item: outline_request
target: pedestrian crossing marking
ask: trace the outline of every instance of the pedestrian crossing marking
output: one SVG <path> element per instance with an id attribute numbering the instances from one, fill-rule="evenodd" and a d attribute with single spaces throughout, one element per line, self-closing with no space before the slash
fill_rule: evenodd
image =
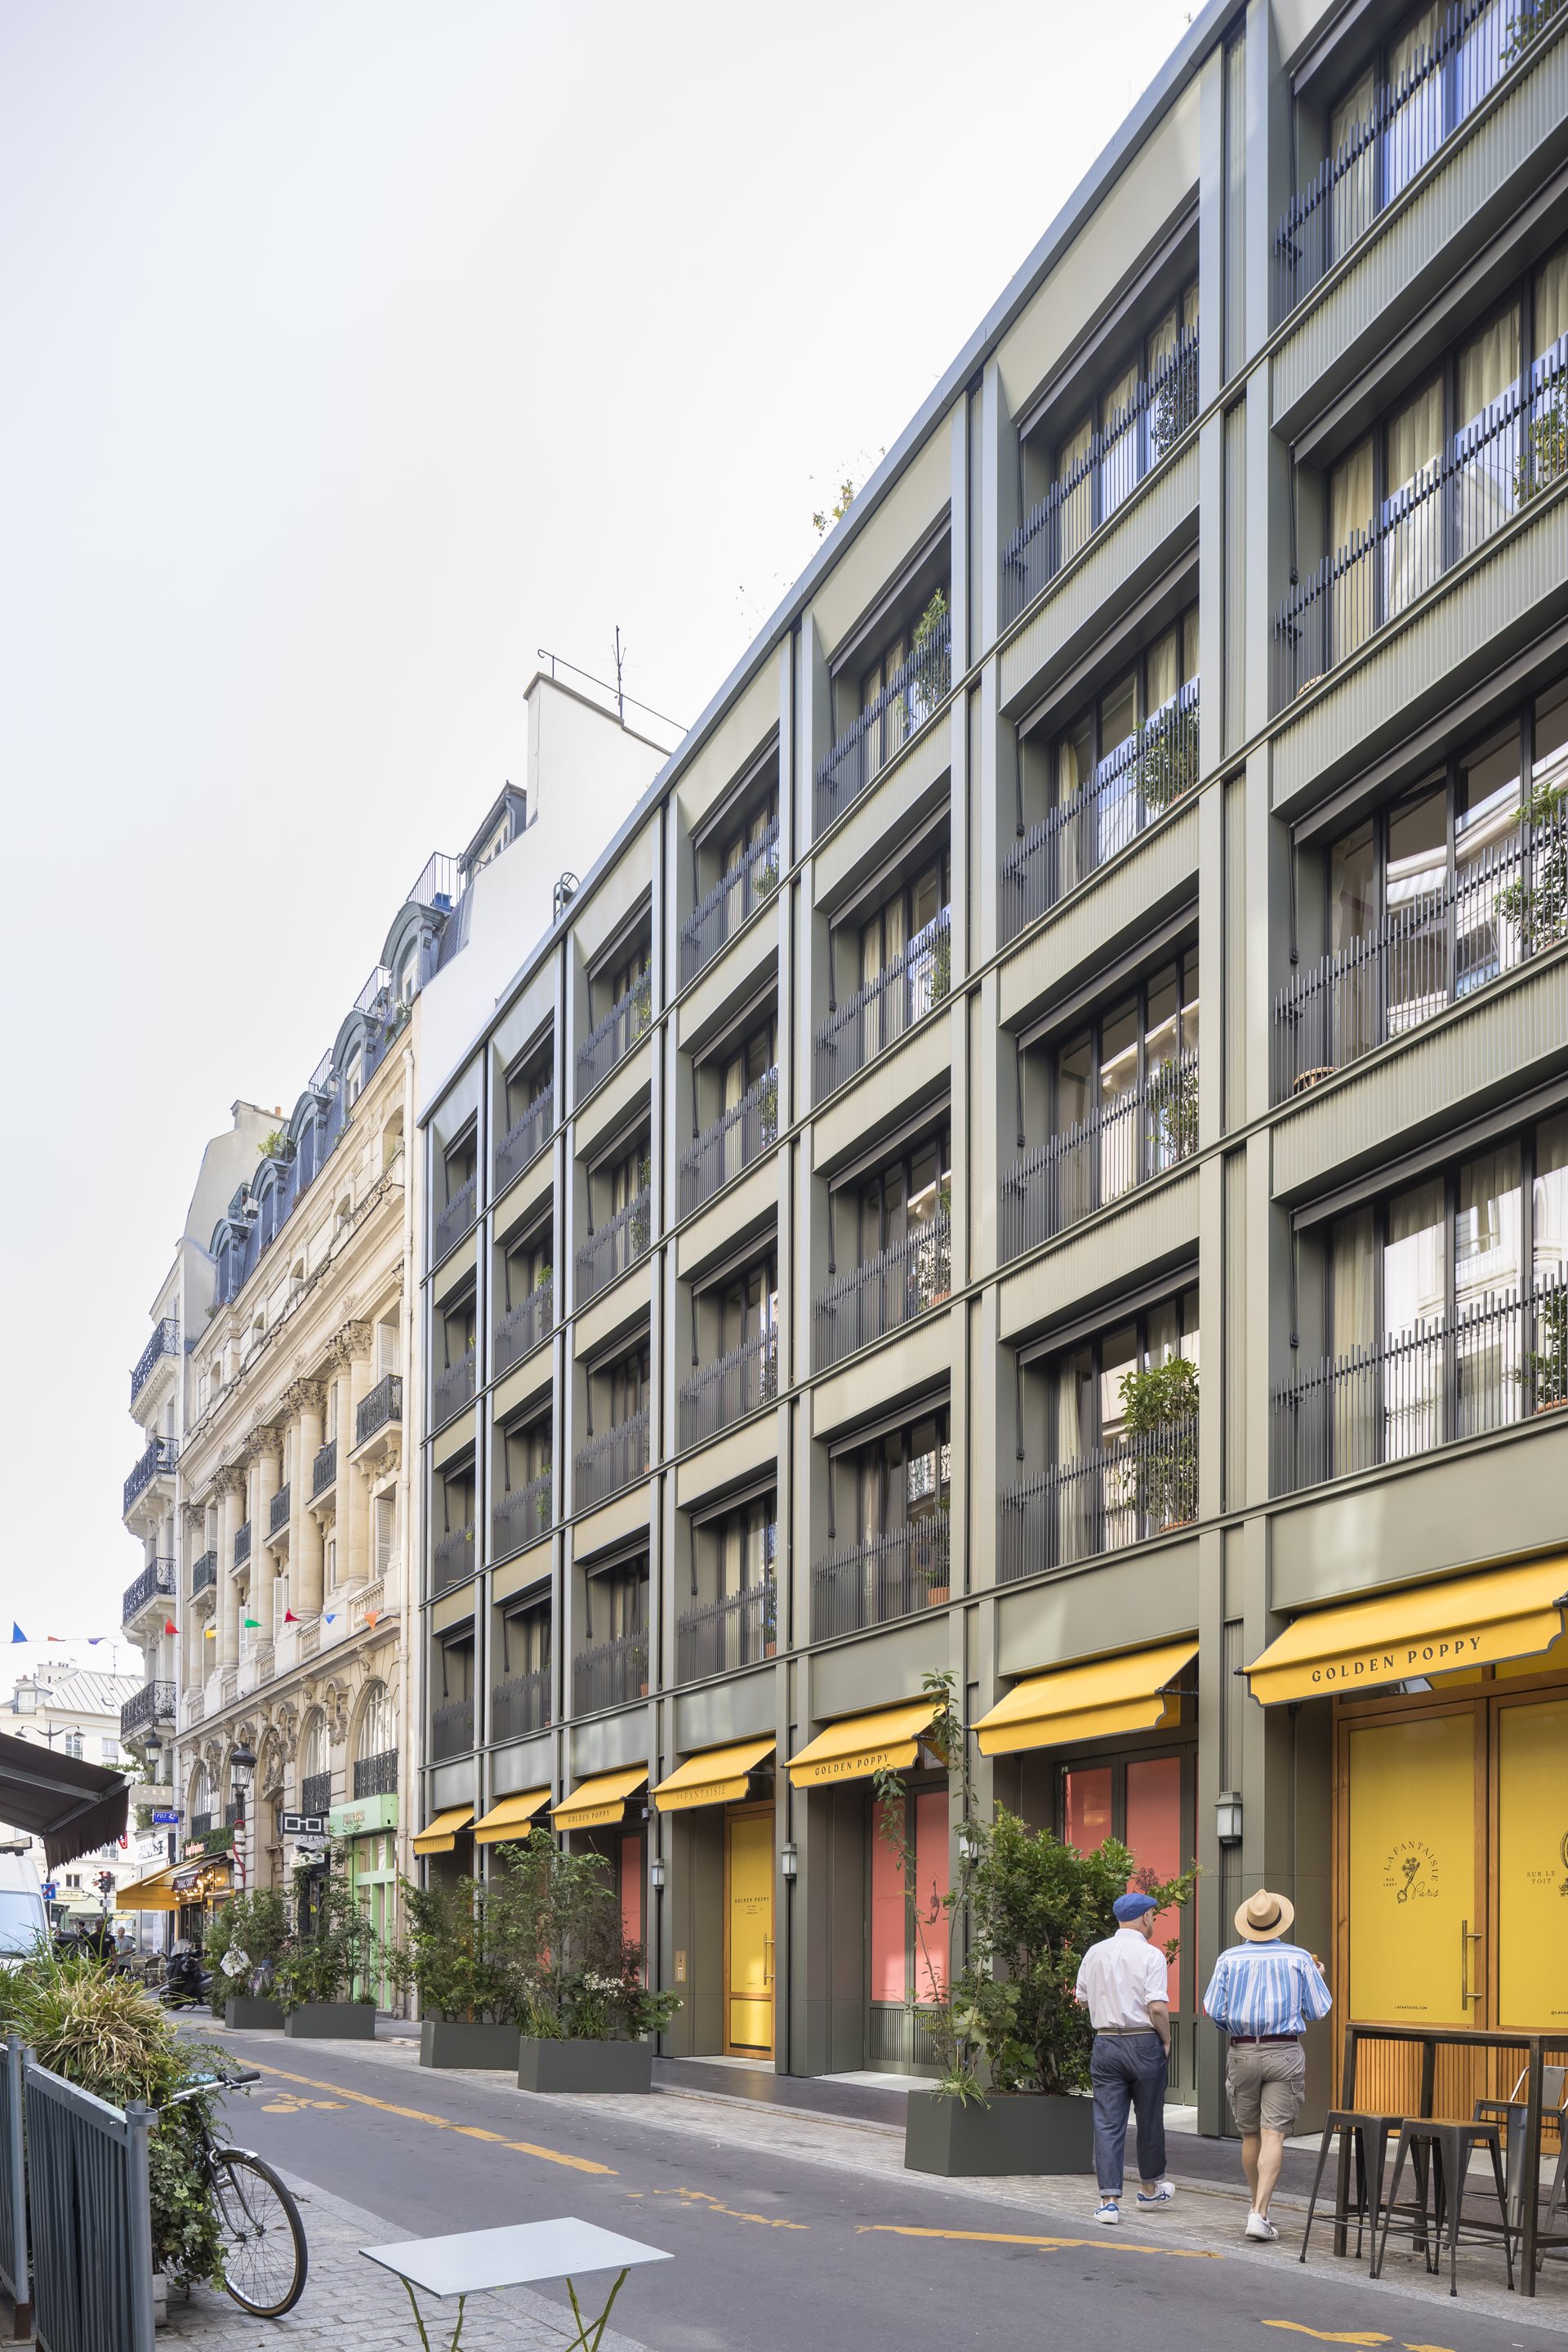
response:
<path id="1" fill-rule="evenodd" d="M 420 2110 L 374 2097 L 364 2093 L 328 2084 L 270 2066 L 258 2066 L 259 2074 L 313 2090 L 331 2092 L 338 2102 L 346 2101 L 460 2135 L 488 2139 L 513 2152 L 520 2152 L 592 2175 L 617 2177 L 613 2167 L 522 2140 L 514 2140 Z M 299 2104 L 320 2105 L 322 2102 L 302 2102 Z"/>

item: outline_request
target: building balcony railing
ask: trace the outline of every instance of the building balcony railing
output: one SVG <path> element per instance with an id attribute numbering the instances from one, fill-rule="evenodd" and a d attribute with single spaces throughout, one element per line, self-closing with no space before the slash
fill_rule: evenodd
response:
<path id="1" fill-rule="evenodd" d="M 1274 250 L 1273 324 L 1279 325 L 1366 232 L 1529 48 L 1556 11 L 1554 0 L 1455 0 L 1404 77 L 1375 90 L 1366 115 L 1295 196 L 1279 226 Z"/>
<path id="2" fill-rule="evenodd" d="M 400 1375 L 387 1374 L 358 1404 L 355 1420 L 355 1445 L 363 1445 L 387 1425 L 401 1422 L 403 1413 L 403 1382 Z"/>
<path id="3" fill-rule="evenodd" d="M 535 1160 L 553 1131 L 554 1117 L 553 1083 L 550 1084 L 514 1120 L 498 1142 L 495 1153 L 495 1189 L 498 1193 Z"/>
<path id="4" fill-rule="evenodd" d="M 475 1221 L 478 1191 L 477 1174 L 470 1176 L 453 1192 L 436 1216 L 433 1235 L 433 1262 L 439 1262 Z"/>
<path id="5" fill-rule="evenodd" d="M 576 1251 L 577 1305 L 584 1306 L 648 1254 L 651 1235 L 650 1192 L 646 1188 L 617 1212 Z"/>
<path id="6" fill-rule="evenodd" d="M 814 1044 L 814 1101 L 819 1105 L 948 998 L 951 988 L 951 909 L 943 908 L 879 972 L 834 1010 L 816 1033 Z"/>
<path id="7" fill-rule="evenodd" d="M 501 1559 L 526 1547 L 549 1531 L 552 1515 L 552 1475 L 546 1470 L 521 1487 L 498 1496 L 491 1507 L 492 1558 Z"/>
<path id="8" fill-rule="evenodd" d="M 875 1254 L 869 1260 L 832 1278 L 814 1305 L 814 1364 L 822 1370 L 927 1312 L 949 1297 L 952 1281 L 951 1223 L 945 1206 L 898 1241 Z"/>
<path id="9" fill-rule="evenodd" d="M 174 1317 L 164 1317 L 159 1321 L 149 1342 L 138 1360 L 131 1374 L 131 1402 L 132 1406 L 161 1361 L 166 1357 L 177 1358 L 180 1350 L 179 1321 Z"/>
<path id="10" fill-rule="evenodd" d="M 579 1101 L 622 1061 L 652 1025 L 651 972 L 645 972 L 640 981 L 611 1007 L 579 1046 L 576 1057 L 576 1094 Z"/>
<path id="11" fill-rule="evenodd" d="M 1089 781 L 1020 837 L 1002 860 L 999 916 L 1003 941 L 1010 941 L 1090 875 L 1128 848 L 1196 783 L 1198 776 L 1198 681 L 1194 679 L 1100 762 Z"/>
<path id="12" fill-rule="evenodd" d="M 178 1449 L 174 1439 L 155 1435 L 149 1443 L 143 1454 L 124 1483 L 122 1508 L 127 1513 L 157 1476 L 173 1475 L 178 1457 Z"/>
<path id="13" fill-rule="evenodd" d="M 320 1817 L 328 1814 L 331 1808 L 331 1775 L 330 1769 L 301 1777 L 300 1786 L 300 1809 L 304 1814 Z"/>
<path id="14" fill-rule="evenodd" d="M 148 1563 L 138 1576 L 125 1590 L 122 1600 L 121 1625 L 130 1625 L 157 1597 L 165 1597 L 172 1601 L 175 1593 L 175 1564 L 173 1559 L 156 1559 Z"/>
<path id="15" fill-rule="evenodd" d="M 1555 356 L 1535 362 L 1531 372 L 1447 444 L 1442 455 L 1383 503 L 1373 522 L 1310 570 L 1279 606 L 1273 629 L 1273 708 L 1278 711 L 1362 646 L 1531 502 L 1568 477 L 1568 365 Z"/>
<path id="16" fill-rule="evenodd" d="M 1300 1094 L 1385 1043 L 1409 1032 L 1568 936 L 1568 803 L 1547 808 L 1541 824 L 1523 823 L 1510 838 L 1488 846 L 1434 889 L 1392 910 L 1366 934 L 1295 974 L 1275 998 L 1273 1030 L 1273 1100 L 1278 1103 Z"/>
<path id="17" fill-rule="evenodd" d="M 889 684 L 839 737 L 816 769 L 815 782 L 815 830 L 818 836 L 861 795 L 904 743 L 940 709 L 951 691 L 952 668 L 951 620 L 947 613 L 923 635 Z"/>
<path id="18" fill-rule="evenodd" d="M 757 908 L 776 891 L 779 877 L 779 826 L 776 817 L 761 836 L 747 846 L 737 862 L 707 894 L 683 925 L 680 932 L 679 968 L 682 987 L 693 981 Z"/>
<path id="19" fill-rule="evenodd" d="M 315 1453 L 312 1463 L 311 1480 L 311 1495 L 313 1499 L 334 1483 L 337 1471 L 337 1441 L 334 1437 L 323 1444 Z"/>
<path id="20" fill-rule="evenodd" d="M 494 1372 L 497 1377 L 532 1352 L 554 1326 L 553 1276 L 546 1276 L 531 1293 L 497 1315 L 493 1341 Z"/>
<path id="21" fill-rule="evenodd" d="M 1007 542 L 1002 556 L 1001 604 L 1003 626 L 1009 625 L 1112 515 L 1196 421 L 1198 411 L 1198 333 L 1195 326 L 1183 331 L 1164 362 L 1135 385 L 1127 404 L 1093 434 L 1087 450 L 1050 488 Z"/>
<path id="22" fill-rule="evenodd" d="M 396 1794 L 398 1787 L 398 1751 L 394 1748 L 356 1759 L 353 1769 L 353 1794 L 355 1801 L 377 1796 Z"/>
<path id="23" fill-rule="evenodd" d="M 192 1566 L 191 1591 L 193 1599 L 205 1591 L 215 1589 L 216 1584 L 217 1557 L 216 1550 L 209 1549 L 198 1558 Z"/>
<path id="24" fill-rule="evenodd" d="M 574 1710 L 579 1713 L 593 1712 L 646 1696 L 649 1685 L 649 1644 L 646 1631 L 584 1648 L 574 1660 L 573 1684 Z"/>
<path id="25" fill-rule="evenodd" d="M 645 1475 L 649 1465 L 650 1415 L 647 1410 L 590 1439 L 575 1454 L 574 1486 L 575 1508 L 587 1509 Z"/>
<path id="26" fill-rule="evenodd" d="M 432 1762 L 439 1762 L 470 1751 L 474 1744 L 474 1710 L 472 1697 L 443 1702 L 432 1708 L 429 1753 Z"/>
<path id="27" fill-rule="evenodd" d="M 250 1559 L 252 1549 L 252 1523 L 247 1519 L 236 1532 L 233 1549 L 234 1565 L 238 1566 Z"/>
<path id="28" fill-rule="evenodd" d="M 432 1593 L 436 1597 L 470 1580 L 474 1572 L 476 1559 L 475 1531 L 473 1526 L 463 1526 L 447 1531 L 433 1541 L 431 1549 Z"/>
<path id="29" fill-rule="evenodd" d="M 774 1402 L 777 1392 L 777 1326 L 771 1323 L 683 1382 L 679 1393 L 680 1444 L 683 1447 L 700 1443 L 761 1406 Z"/>
<path id="30" fill-rule="evenodd" d="M 776 1147 L 778 1129 L 778 1073 L 776 1065 L 764 1073 L 687 1149 L 680 1161 L 680 1214 L 689 1215 L 714 1196 L 737 1175 Z"/>
<path id="31" fill-rule="evenodd" d="M 687 1683 L 752 1665 L 776 1654 L 777 1585 L 771 1577 L 741 1591 L 688 1610 L 677 1618 L 677 1680 Z"/>
<path id="32" fill-rule="evenodd" d="M 1085 1454 L 1066 1460 L 1001 1495 L 997 1580 L 1008 1581 L 1141 1541 L 1190 1524 L 1197 1515 L 1198 1427 L 1196 1417 L 1185 1414 L 1161 1430 L 1131 1439 L 1117 1438 Z"/>
<path id="33" fill-rule="evenodd" d="M 944 1509 L 888 1533 L 865 1539 L 812 1567 L 811 1619 L 813 1640 L 823 1640 L 872 1627 L 945 1601 L 950 1598 L 950 1516 Z"/>
<path id="34" fill-rule="evenodd" d="M 188 1828 L 191 1840 L 203 1839 L 214 1827 L 214 1814 L 209 1809 L 191 1812 Z"/>
<path id="35" fill-rule="evenodd" d="M 1016 1162 L 1004 1173 L 1000 1186 L 999 1246 L 1004 1262 L 1037 1246 L 1185 1159 L 1197 1149 L 1197 1053 L 1191 1049 L 1161 1064 L 1142 1086 L 1114 1097 Z"/>
<path id="36" fill-rule="evenodd" d="M 505 1677 L 491 1688 L 491 1739 L 498 1742 L 534 1734 L 547 1727 L 552 1720 L 551 1669 L 548 1664 L 531 1672 Z"/>
<path id="37" fill-rule="evenodd" d="M 175 1718 L 176 1699 L 175 1687 L 172 1681 L 150 1681 L 122 1704 L 121 1711 L 121 1739 L 129 1742 L 162 1724 L 173 1724 Z"/>
<path id="38" fill-rule="evenodd" d="M 1536 1284 L 1522 1298 L 1513 1290 L 1424 1319 L 1414 1328 L 1339 1357 L 1321 1360 L 1273 1389 L 1271 1441 L 1273 1492 L 1282 1495 L 1568 1409 L 1568 1278 Z"/>
<path id="39" fill-rule="evenodd" d="M 435 1372 L 432 1384 L 432 1428 L 439 1427 L 470 1402 L 475 1394 L 477 1353 L 475 1345 L 471 1343 L 458 1357 Z"/>
<path id="40" fill-rule="evenodd" d="M 268 1508 L 268 1536 L 275 1537 L 289 1528 L 291 1497 L 291 1483 L 285 1483 L 271 1498 Z"/>

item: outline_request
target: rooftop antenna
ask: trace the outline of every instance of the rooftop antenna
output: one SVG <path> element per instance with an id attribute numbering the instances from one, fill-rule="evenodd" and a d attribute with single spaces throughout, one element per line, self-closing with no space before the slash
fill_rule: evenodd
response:
<path id="1" fill-rule="evenodd" d="M 615 633 L 615 650 L 616 692 L 620 723 L 625 726 L 624 664 L 626 649 L 622 643 L 621 633 L 617 624 Z"/>

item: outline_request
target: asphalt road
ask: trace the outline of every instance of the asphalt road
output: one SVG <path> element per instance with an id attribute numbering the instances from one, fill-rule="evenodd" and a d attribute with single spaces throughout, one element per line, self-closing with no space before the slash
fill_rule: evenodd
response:
<path id="1" fill-rule="evenodd" d="M 1158 2214 L 1100 2232 L 1089 2218 L 1047 2221 L 969 2189 L 934 2189 L 723 2141 L 721 2110 L 710 2142 L 613 2114 L 517 2095 L 517 2109 L 469 2079 L 335 2053 L 331 2043 L 287 2043 L 276 2035 L 226 2037 L 234 2061 L 268 2069 L 262 2086 L 227 2103 L 233 2137 L 414 2236 L 574 2213 L 665 2248 L 677 2259 L 632 2273 L 616 2311 L 616 2325 L 655 2352 L 923 2352 L 928 2347 L 1047 2346 L 1056 2352 L 1096 2352 L 1118 2340 L 1172 2352 L 1263 2352 L 1318 2341 L 1408 2347 L 1418 2352 L 1564 2352 L 1563 2327 L 1517 2317 L 1383 2292 L 1339 2271 L 1326 2278 L 1300 2268 L 1286 2246 L 1250 2249 L 1227 2237 L 1207 2253 L 1162 2243 Z"/>

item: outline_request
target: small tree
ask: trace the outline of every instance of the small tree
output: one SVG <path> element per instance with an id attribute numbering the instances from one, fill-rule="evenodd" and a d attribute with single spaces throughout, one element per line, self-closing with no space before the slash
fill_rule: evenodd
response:
<path id="1" fill-rule="evenodd" d="M 1197 1517 L 1197 1447 L 1198 1369 L 1189 1360 L 1177 1355 L 1163 1365 L 1124 1374 L 1120 1383 L 1124 1433 L 1132 1444 L 1131 1469 L 1138 1509 L 1160 1528 L 1184 1524 Z"/>
<path id="2" fill-rule="evenodd" d="M 453 1885 L 437 1883 L 423 1888 L 405 1880 L 401 1890 L 410 1932 L 406 1943 L 394 1948 L 388 1957 L 388 1972 L 400 1986 L 414 1985 L 426 2015 L 473 2022 L 502 2020 L 510 2014 L 510 1979 L 495 1949 L 496 1937 L 483 1883 L 468 1875 Z"/>
<path id="3" fill-rule="evenodd" d="M 1500 918 L 1518 925 L 1524 952 L 1532 953 L 1552 945 L 1568 935 L 1568 824 L 1563 818 L 1568 789 L 1545 783 L 1535 788 L 1524 814 L 1531 836 L 1532 877 L 1531 883 L 1516 882 L 1499 893 L 1496 906 Z"/>
<path id="4" fill-rule="evenodd" d="M 211 2002 L 216 2013 L 221 2013 L 226 1999 L 236 1994 L 264 1992 L 271 1981 L 289 1938 L 288 1909 L 282 1893 L 271 1888 L 259 1888 L 231 1900 L 215 1918 L 208 1938 L 206 1956 L 212 1969 Z"/>
<path id="5" fill-rule="evenodd" d="M 296 1926 L 277 1962 L 275 1983 L 279 2002 L 289 2011 L 310 2003 L 332 2003 L 346 1997 L 374 2005 L 374 1981 L 385 1971 L 384 1945 L 351 1884 L 345 1857 L 340 1850 L 333 1853 L 326 1878 L 320 1885 L 309 1926 L 304 1926 L 311 1908 L 310 1871 L 305 1866 L 296 1872 L 294 1896 Z"/>
<path id="6" fill-rule="evenodd" d="M 663 2029 L 680 2005 L 679 1995 L 649 1993 L 643 1981 L 644 1950 L 624 1936 L 618 1900 L 606 1858 L 597 1853 L 574 1855 L 559 1850 L 547 1832 L 536 1828 L 526 1839 L 497 1849 L 502 1866 L 486 1890 L 487 1933 L 491 1955 L 504 1975 L 509 2010 L 522 2033 L 533 2039 L 635 2039 Z"/>
<path id="7" fill-rule="evenodd" d="M 936 1703 L 937 1712 L 923 1739 L 945 1765 L 964 1827 L 959 1841 L 959 1872 L 933 1919 L 922 1910 L 919 1895 L 916 1856 L 908 1828 L 907 1788 L 901 1773 L 886 1768 L 874 1774 L 879 1834 L 895 1854 L 917 1958 L 914 1985 L 904 1999 L 912 2035 L 919 2022 L 938 2054 L 938 2094 L 964 2101 L 982 2097 L 975 2069 L 976 2047 L 966 2004 L 954 2004 L 954 1979 L 962 1960 L 975 1843 L 967 1738 L 952 1671 L 928 1671 L 922 1677 L 922 1691 Z"/>

